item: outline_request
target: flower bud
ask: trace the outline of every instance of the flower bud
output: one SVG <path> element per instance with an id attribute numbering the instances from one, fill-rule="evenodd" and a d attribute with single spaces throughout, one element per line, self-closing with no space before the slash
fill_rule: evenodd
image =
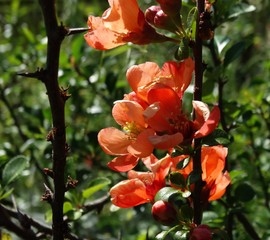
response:
<path id="1" fill-rule="evenodd" d="M 153 6 L 149 7 L 148 9 L 146 9 L 145 13 L 145 17 L 146 21 L 152 25 L 154 25 L 154 19 L 157 13 L 157 12 L 161 10 L 161 7 L 159 6 Z"/>
<path id="2" fill-rule="evenodd" d="M 211 240 L 212 238 L 212 236 L 210 228 L 209 229 L 208 225 L 202 224 L 195 228 L 190 231 L 190 235 L 189 240 Z"/>
<path id="3" fill-rule="evenodd" d="M 182 0 L 156 0 L 160 5 L 162 10 L 168 15 L 173 18 L 177 15 L 180 15 L 180 11 L 182 6 Z"/>
<path id="4" fill-rule="evenodd" d="M 156 202 L 155 202 L 152 207 L 152 214 L 155 220 L 156 220 L 162 224 L 165 225 L 171 225 L 175 223 L 176 223 L 177 217 L 177 213 L 175 209 L 171 203 L 160 200 Z"/>
<path id="5" fill-rule="evenodd" d="M 175 24 L 170 17 L 166 14 L 164 12 L 161 8 L 160 6 L 152 6 L 148 8 L 145 13 L 145 17 L 148 23 L 149 23 L 157 28 L 164 29 L 173 32 L 177 31 L 177 28 Z"/>

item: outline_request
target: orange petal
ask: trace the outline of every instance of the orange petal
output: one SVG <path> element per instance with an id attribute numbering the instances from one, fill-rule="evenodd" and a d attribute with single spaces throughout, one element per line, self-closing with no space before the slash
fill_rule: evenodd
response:
<path id="1" fill-rule="evenodd" d="M 225 166 L 225 162 L 227 154 L 227 148 L 226 148 L 222 146 L 213 146 L 209 147 L 205 146 L 202 149 L 201 157 L 202 161 L 202 172 L 203 170 L 202 177 L 203 181 L 205 181 L 211 183 L 213 180 L 214 182 L 223 170 Z"/>
<path id="2" fill-rule="evenodd" d="M 145 186 L 150 185 L 153 183 L 155 177 L 154 173 L 150 172 L 140 172 L 132 170 L 128 172 L 128 178 L 131 179 L 136 179 L 136 178 L 140 180 L 144 183 Z"/>
<path id="3" fill-rule="evenodd" d="M 225 173 L 221 173 L 217 179 L 216 178 L 215 186 L 212 190 L 211 188 L 210 195 L 209 193 L 210 196 L 208 200 L 211 201 L 216 200 L 222 197 L 226 191 L 226 187 L 230 184 L 231 180 L 229 175 L 227 171 Z"/>
<path id="4" fill-rule="evenodd" d="M 165 76 L 171 76 L 171 78 L 167 78 L 168 82 L 167 83 L 163 82 L 161 82 L 173 88 L 179 95 L 181 99 L 183 95 L 188 86 L 189 86 L 192 79 L 192 74 L 194 70 L 194 61 L 190 58 L 189 58 L 179 63 L 171 61 L 165 63 L 162 68 L 162 75 Z"/>
<path id="5" fill-rule="evenodd" d="M 93 48 L 100 50 L 106 50 L 110 49 L 126 44 L 122 39 L 123 36 L 121 34 L 117 33 L 105 28 L 100 27 L 100 28 L 97 29 L 93 31 L 89 30 L 89 32 L 84 35 L 84 37 L 88 45 Z"/>
<path id="6" fill-rule="evenodd" d="M 203 137 L 209 134 L 214 131 L 217 127 L 219 122 L 220 116 L 220 112 L 218 106 L 215 106 L 211 112 L 209 116 L 207 109 L 204 113 L 205 115 L 198 116 L 198 120 L 197 117 L 197 113 L 199 112 L 196 112 L 196 119 L 194 123 L 197 124 L 198 129 L 199 130 L 195 132 L 194 137 L 194 138 L 198 138 Z M 205 117 L 207 117 L 203 123 L 202 119 Z M 196 108 L 195 110 L 196 111 Z"/>
<path id="7" fill-rule="evenodd" d="M 116 185 L 110 190 L 111 200 L 113 204 L 119 207 L 123 208 L 127 208 L 139 205 L 150 201 L 146 192 L 146 188 L 143 182 L 142 182 L 138 179 L 129 179 L 131 180 L 126 180 L 121 182 Z"/>
<path id="8" fill-rule="evenodd" d="M 98 141 L 104 152 L 111 155 L 119 155 L 126 154 L 128 153 L 127 148 L 130 144 L 131 143 L 127 135 L 123 132 L 115 128 L 111 127 L 103 129 L 98 133 Z"/>
<path id="9" fill-rule="evenodd" d="M 157 75 L 160 71 L 159 67 L 156 63 L 152 62 L 147 62 L 139 65 L 135 65 L 128 69 L 126 76 L 129 83 L 129 84 L 135 93 L 143 99 L 146 100 L 146 95 L 148 90 L 147 86 L 151 84 L 154 80 Z"/>
<path id="10" fill-rule="evenodd" d="M 149 90 L 147 98 L 148 98 L 148 102 L 151 107 L 151 104 L 158 104 L 158 111 L 151 117 L 147 119 L 146 120 L 150 127 L 159 132 L 170 132 L 171 128 L 173 128 L 171 123 L 170 120 L 174 119 L 178 118 L 177 117 L 181 112 L 181 101 L 179 97 L 175 91 L 173 89 L 162 84 L 157 84 L 150 90 Z M 147 114 L 148 109 L 144 110 Z"/>
<path id="11" fill-rule="evenodd" d="M 145 126 L 146 124 L 143 116 L 143 112 L 144 110 L 140 104 L 134 101 L 122 100 L 120 101 L 116 101 L 116 102 L 112 110 L 112 114 L 115 120 L 119 125 L 124 126 L 125 126 L 127 122 L 129 123 L 134 122 L 140 126 L 141 127 L 147 127 Z"/>
<path id="12" fill-rule="evenodd" d="M 114 159 L 107 164 L 109 168 L 110 168 L 115 171 L 122 172 L 126 172 L 132 169 L 137 165 L 139 158 L 133 156 L 129 154 L 127 155 L 126 155 L 114 158 Z"/>
<path id="13" fill-rule="evenodd" d="M 157 135 L 149 137 L 150 142 L 157 148 L 160 149 L 166 150 L 174 147 L 181 143 L 183 140 L 183 136 L 180 132 L 170 135 L 165 134 L 160 136 Z"/>
<path id="14" fill-rule="evenodd" d="M 104 23 L 105 27 L 109 28 L 115 31 L 123 32 L 134 31 L 132 32 L 140 31 L 142 30 L 144 22 L 143 21 L 139 21 L 143 16 L 142 17 L 142 12 L 139 8 L 138 4 L 136 0 L 129 0 L 128 5 L 126 1 L 127 0 L 109 0 L 109 5 L 112 7 L 103 14 Z"/>
<path id="15" fill-rule="evenodd" d="M 146 129 L 138 135 L 136 141 L 132 143 L 131 143 L 127 150 L 128 150 L 128 152 L 135 156 L 142 158 L 149 156 L 153 152 L 154 148 L 153 144 L 149 141 L 149 137 L 154 136 L 155 133 L 154 130 L 150 129 Z"/>

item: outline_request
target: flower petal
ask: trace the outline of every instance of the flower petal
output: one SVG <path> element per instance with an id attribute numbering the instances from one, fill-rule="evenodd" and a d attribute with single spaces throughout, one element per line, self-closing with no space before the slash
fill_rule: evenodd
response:
<path id="1" fill-rule="evenodd" d="M 211 189 L 210 194 L 208 195 L 210 195 L 208 200 L 211 201 L 216 200 L 222 197 L 226 191 L 226 187 L 230 184 L 231 180 L 228 172 L 226 171 L 225 173 L 221 173 L 217 179 L 216 179 L 215 183 L 215 187 Z"/>
<path id="2" fill-rule="evenodd" d="M 128 152 L 137 157 L 143 158 L 149 156 L 153 152 L 154 148 L 153 144 L 149 141 L 149 137 L 154 136 L 155 132 L 151 129 L 146 129 L 148 130 L 145 130 L 138 135 L 136 141 L 130 144 L 130 145 L 127 150 L 128 150 Z"/>
<path id="3" fill-rule="evenodd" d="M 115 120 L 119 125 L 124 126 L 125 126 L 127 122 L 129 123 L 133 122 L 137 123 L 140 127 L 146 127 L 146 124 L 143 116 L 143 112 L 144 110 L 140 104 L 134 101 L 124 100 L 120 100 L 122 101 L 116 101 L 116 102 L 112 110 L 112 114 Z"/>
<path id="4" fill-rule="evenodd" d="M 115 128 L 111 127 L 103 129 L 98 133 L 98 141 L 104 152 L 105 152 L 110 155 L 119 155 L 126 154 L 128 153 L 127 148 L 130 144 L 131 142 L 127 135 L 123 132 Z"/>
<path id="5" fill-rule="evenodd" d="M 148 89 L 147 85 L 152 84 L 154 80 L 156 75 L 161 71 L 159 67 L 156 63 L 152 62 L 147 62 L 139 65 L 135 65 L 128 69 L 126 76 L 129 83 L 129 84 L 135 93 L 141 98 L 145 100 L 146 100 L 146 96 Z"/>
<path id="6" fill-rule="evenodd" d="M 153 116 L 149 115 L 149 109 L 146 109 L 145 112 L 146 121 L 149 125 L 152 128 L 156 131 L 161 132 L 169 132 L 173 127 L 170 121 L 181 113 L 181 101 L 179 97 L 175 91 L 173 89 L 162 84 L 157 84 L 150 90 L 149 90 L 147 98 L 148 98 L 148 103 L 152 106 L 154 106 L 150 104 L 158 105 L 157 109 L 152 111 L 153 112 Z M 155 115 L 153 111 L 157 111 L 156 112 Z"/>
<path id="7" fill-rule="evenodd" d="M 138 179 L 129 179 L 131 180 L 126 180 L 121 182 L 116 185 L 110 190 L 111 200 L 113 204 L 119 207 L 123 208 L 127 208 L 139 205 L 150 201 L 146 192 L 146 188 L 143 182 Z"/>
<path id="8" fill-rule="evenodd" d="M 216 129 L 219 123 L 220 115 L 220 111 L 218 107 L 219 106 L 215 106 L 209 114 L 209 108 L 208 110 L 204 109 L 204 111 L 201 111 L 199 115 L 199 111 L 197 108 L 196 114 L 196 119 L 194 123 L 195 127 L 198 129 L 194 134 L 194 138 L 198 138 L 206 136 L 212 132 Z M 199 109 L 202 110 L 202 109 L 203 108 Z M 197 118 L 198 115 L 198 120 Z"/>
<path id="9" fill-rule="evenodd" d="M 107 164 L 109 168 L 110 168 L 115 171 L 122 172 L 126 172 L 134 168 L 137 164 L 139 160 L 140 159 L 129 154 L 122 156 L 114 158 L 114 159 Z"/>
<path id="10" fill-rule="evenodd" d="M 220 145 L 221 146 L 212 146 L 210 147 L 206 146 L 202 147 L 201 160 L 202 158 L 202 172 L 203 170 L 202 176 L 202 180 L 207 182 L 205 183 L 209 183 L 216 180 L 219 175 L 223 170 L 225 166 L 225 162 L 228 150 L 228 149 Z"/>
<path id="11" fill-rule="evenodd" d="M 156 135 L 154 136 L 150 136 L 149 139 L 150 141 L 156 148 L 166 150 L 174 147 L 181 143 L 183 140 L 183 136 L 180 132 L 171 135 L 165 134 L 161 136 Z"/>
<path id="12" fill-rule="evenodd" d="M 163 82 L 161 82 L 173 88 L 178 94 L 181 99 L 183 95 L 188 86 L 189 86 L 192 79 L 192 75 L 194 70 L 194 61 L 190 58 L 188 58 L 181 62 L 180 63 L 171 61 L 165 63 L 162 68 L 162 75 L 165 76 L 171 76 L 171 78 L 167 78 L 167 83 Z"/>

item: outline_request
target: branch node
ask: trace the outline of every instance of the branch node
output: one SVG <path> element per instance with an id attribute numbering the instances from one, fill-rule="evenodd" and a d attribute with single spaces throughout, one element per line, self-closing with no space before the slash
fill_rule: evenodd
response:
<path id="1" fill-rule="evenodd" d="M 43 171 L 45 174 L 53 179 L 54 178 L 54 174 L 52 170 L 48 168 L 44 168 Z"/>
<path id="2" fill-rule="evenodd" d="M 66 186 L 66 191 L 68 191 L 68 190 L 76 188 L 77 184 L 78 184 L 78 180 L 74 179 L 72 179 L 69 175 L 68 178 Z"/>
<path id="3" fill-rule="evenodd" d="M 68 88 L 60 87 L 59 91 L 60 89 L 60 93 L 63 100 L 66 101 L 71 97 L 71 94 L 68 93 L 69 87 L 70 86 L 66 87 Z"/>
<path id="4" fill-rule="evenodd" d="M 46 140 L 52 142 L 54 140 L 55 136 L 57 130 L 56 127 L 53 127 L 49 132 L 46 137 Z"/>
<path id="5" fill-rule="evenodd" d="M 44 201 L 45 201 L 51 204 L 53 200 L 53 193 L 50 189 L 45 183 L 44 185 L 45 189 L 45 193 L 42 195 L 41 200 Z"/>

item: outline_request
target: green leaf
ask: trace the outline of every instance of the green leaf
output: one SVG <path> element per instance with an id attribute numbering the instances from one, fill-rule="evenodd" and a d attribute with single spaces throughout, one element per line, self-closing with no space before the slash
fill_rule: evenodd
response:
<path id="1" fill-rule="evenodd" d="M 180 215 L 181 219 L 183 219 L 186 223 L 186 221 L 191 222 L 193 217 L 193 210 L 189 205 L 185 204 L 186 205 L 181 206 L 180 211 Z"/>
<path id="2" fill-rule="evenodd" d="M 255 11 L 256 9 L 257 8 L 253 5 L 252 5 L 245 3 L 237 3 L 239 4 L 235 4 L 232 11 L 231 10 L 231 14 L 227 17 L 230 18 L 234 18 L 239 16 L 239 15 Z"/>
<path id="3" fill-rule="evenodd" d="M 68 212 L 73 210 L 73 207 L 71 203 L 69 202 L 65 202 L 63 208 L 63 213 L 66 214 Z"/>
<path id="4" fill-rule="evenodd" d="M 11 235 L 7 233 L 1 232 L 0 234 L 1 240 L 12 240 L 12 239 Z"/>
<path id="5" fill-rule="evenodd" d="M 246 48 L 246 42 L 244 41 L 240 41 L 232 46 L 226 51 L 224 61 L 224 66 L 226 67 L 232 62 L 240 56 Z"/>
<path id="6" fill-rule="evenodd" d="M 235 195 L 236 199 L 242 202 L 247 202 L 252 200 L 256 194 L 252 187 L 247 183 L 243 183 L 239 185 L 238 185 L 236 189 L 235 190 Z"/>
<path id="7" fill-rule="evenodd" d="M 0 200 L 1 200 L 10 196 L 14 189 L 15 188 L 12 188 L 7 191 L 1 191 L 0 194 Z"/>
<path id="8" fill-rule="evenodd" d="M 197 170 L 193 170 L 188 176 L 187 181 L 187 185 L 189 186 L 194 183 L 196 183 L 201 177 L 202 172 Z"/>
<path id="9" fill-rule="evenodd" d="M 184 177 L 181 173 L 177 172 L 173 172 L 169 175 L 169 179 L 172 185 L 173 185 L 180 188 L 185 188 L 186 186 L 186 182 Z"/>
<path id="10" fill-rule="evenodd" d="M 179 195 L 180 191 L 174 188 L 170 187 L 165 187 L 161 189 L 157 192 L 157 193 L 155 197 L 155 201 L 161 200 L 169 202 L 169 200 L 174 198 L 175 196 Z"/>
<path id="11" fill-rule="evenodd" d="M 18 155 L 10 160 L 11 161 L 8 161 L 3 170 L 3 185 L 7 185 L 16 180 L 24 170 L 28 167 L 29 163 L 29 159 L 22 155 Z"/>
<path id="12" fill-rule="evenodd" d="M 179 169 L 183 169 L 187 166 L 190 161 L 190 157 L 188 157 L 186 158 L 178 163 L 177 162 L 176 168 Z"/>
<path id="13" fill-rule="evenodd" d="M 202 139 L 202 144 L 209 145 L 209 146 L 222 145 L 227 145 L 231 143 L 231 141 L 228 134 L 224 131 L 220 129 L 215 129 L 211 134 L 203 138 Z"/>
<path id="14" fill-rule="evenodd" d="M 98 191 L 103 189 L 104 188 L 108 185 L 111 184 L 111 180 L 108 180 L 110 179 L 103 177 L 102 177 L 94 179 L 90 184 L 90 187 L 84 190 L 83 189 L 82 195 L 84 198 L 88 198 Z"/>

